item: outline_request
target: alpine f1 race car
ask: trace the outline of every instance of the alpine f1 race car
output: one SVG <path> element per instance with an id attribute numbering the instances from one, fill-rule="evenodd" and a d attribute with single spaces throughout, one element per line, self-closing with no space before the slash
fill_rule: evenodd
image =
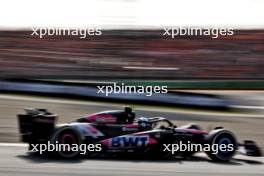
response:
<path id="1" fill-rule="evenodd" d="M 26 114 L 18 114 L 19 130 L 21 136 L 21 140 L 29 144 L 29 151 L 34 147 L 37 152 L 41 144 L 65 144 L 67 147 L 62 150 L 53 151 L 52 153 L 64 158 L 70 158 L 75 157 L 81 154 L 81 150 L 71 150 L 74 144 L 79 146 L 83 144 L 88 145 L 92 144 L 98 146 L 92 153 L 130 153 L 147 154 L 151 156 L 165 157 L 168 156 L 190 156 L 197 152 L 203 151 L 214 161 L 227 162 L 234 156 L 237 151 L 248 156 L 261 156 L 261 152 L 255 142 L 251 141 L 246 141 L 242 144 L 238 143 L 236 137 L 232 132 L 221 127 L 217 127 L 211 131 L 204 131 L 199 126 L 192 124 L 178 127 L 167 119 L 162 117 L 143 117 L 135 118 L 135 114 L 130 107 L 125 107 L 124 110 L 114 110 L 101 112 L 77 119 L 76 121 L 65 124 L 56 124 L 57 115 L 49 112 L 45 109 L 25 109 Z M 189 146 L 193 146 L 195 144 L 203 147 L 195 150 L 190 150 Z M 185 150 L 179 150 L 182 145 L 185 145 Z M 227 146 L 223 151 L 223 145 Z M 221 147 L 218 151 L 214 149 Z M 89 152 L 85 154 L 89 155 Z"/>

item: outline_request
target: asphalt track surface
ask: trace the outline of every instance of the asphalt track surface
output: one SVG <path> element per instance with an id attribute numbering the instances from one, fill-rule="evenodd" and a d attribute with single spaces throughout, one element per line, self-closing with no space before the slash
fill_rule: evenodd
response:
<path id="1" fill-rule="evenodd" d="M 27 153 L 27 147 L 18 143 L 18 133 L 16 115 L 18 113 L 22 113 L 24 107 L 36 107 L 47 108 L 60 115 L 59 122 L 65 122 L 72 121 L 78 117 L 104 110 L 111 109 L 119 109 L 121 105 L 108 103 L 81 102 L 81 101 L 64 100 L 48 98 L 15 96 L 0 95 L 0 143 L 0 171 L 0 175 L 7 176 L 20 175 L 25 176 L 64 175 L 68 176 L 79 175 L 113 175 L 117 176 L 134 175 L 164 175 L 168 176 L 173 175 L 181 175 L 185 176 L 194 175 L 219 175 L 223 176 L 228 175 L 232 176 L 255 175 L 263 175 L 264 171 L 264 157 L 254 158 L 237 155 L 232 162 L 224 164 L 216 163 L 211 162 L 206 156 L 202 154 L 186 159 L 162 160 L 154 160 L 146 158 L 83 158 L 72 160 L 68 160 L 48 159 L 44 157 L 35 156 Z M 264 118 L 257 116 L 250 115 L 241 117 L 236 115 L 230 115 L 214 113 L 195 112 L 186 110 L 172 110 L 137 106 L 137 116 L 163 116 L 168 118 L 181 125 L 192 122 L 198 123 L 204 128 L 208 130 L 216 126 L 224 126 L 233 131 L 239 138 L 239 140 L 248 139 L 256 140 L 263 150 L 263 141 L 264 131 L 263 133 Z"/>
<path id="2" fill-rule="evenodd" d="M 0 175 L 7 176 L 75 176 L 89 176 L 87 175 L 96 176 L 142 176 L 146 175 L 159 176 L 163 175 L 166 176 L 193 176 L 191 175 L 202 176 L 212 175 L 221 176 L 247 176 L 251 175 L 262 176 L 264 171 L 263 162 L 264 162 L 264 158 L 252 158 L 241 156 L 236 156 L 236 159 L 228 163 L 223 164 L 211 162 L 205 155 L 199 154 L 191 158 L 187 159 L 159 160 L 151 160 L 143 158 L 137 158 L 131 159 L 121 158 L 86 158 L 70 160 L 47 159 L 26 153 L 26 147 L 20 146 L 0 146 Z"/>

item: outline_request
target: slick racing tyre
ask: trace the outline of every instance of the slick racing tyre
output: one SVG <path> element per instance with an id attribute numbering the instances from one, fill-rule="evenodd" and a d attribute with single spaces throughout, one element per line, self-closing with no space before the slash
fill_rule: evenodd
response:
<path id="1" fill-rule="evenodd" d="M 237 144 L 235 136 L 230 131 L 222 129 L 218 129 L 210 132 L 206 139 L 208 145 L 209 143 L 211 149 L 204 152 L 214 161 L 221 162 L 226 162 L 230 160 L 234 155 L 237 149 Z M 221 146 L 224 146 L 222 149 Z"/>
<path id="2" fill-rule="evenodd" d="M 57 156 L 65 158 L 72 158 L 77 157 L 80 153 L 79 147 L 81 144 L 81 139 L 77 132 L 71 128 L 69 127 L 65 127 L 60 129 L 55 132 L 52 138 L 52 143 L 56 145 L 55 146 L 59 147 L 54 151 Z"/>

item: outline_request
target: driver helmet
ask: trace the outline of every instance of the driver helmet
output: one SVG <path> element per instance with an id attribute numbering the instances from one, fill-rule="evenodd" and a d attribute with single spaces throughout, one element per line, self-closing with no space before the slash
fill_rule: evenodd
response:
<path id="1" fill-rule="evenodd" d="M 132 113 L 132 108 L 128 106 L 125 106 L 124 108 L 124 112 L 128 113 Z"/>
<path id="2" fill-rule="evenodd" d="M 138 120 L 138 125 L 141 127 L 146 128 L 149 124 L 149 119 L 145 117 L 140 117 Z"/>

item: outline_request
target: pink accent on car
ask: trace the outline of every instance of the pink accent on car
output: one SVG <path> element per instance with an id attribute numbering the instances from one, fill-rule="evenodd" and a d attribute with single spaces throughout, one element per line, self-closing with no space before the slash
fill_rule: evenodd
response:
<path id="1" fill-rule="evenodd" d="M 192 129 L 176 129 L 177 131 L 182 132 L 188 132 L 196 134 L 208 134 L 208 132 L 207 131 Z"/>
<path id="2" fill-rule="evenodd" d="M 140 126 L 137 124 L 126 124 L 124 125 L 123 126 L 123 127 L 130 128 L 138 128 Z"/>
<path id="3" fill-rule="evenodd" d="M 93 123 L 98 122 L 100 122 L 115 123 L 116 121 L 116 117 L 115 119 L 112 115 L 108 114 L 94 114 L 90 115 L 84 118 L 88 121 L 87 122 Z"/>
<path id="4" fill-rule="evenodd" d="M 107 146 L 109 146 L 109 139 L 105 139 L 105 140 L 100 141 L 101 144 Z"/>
<path id="5" fill-rule="evenodd" d="M 88 131 L 94 134 L 97 134 L 98 132 L 99 131 L 95 128 L 91 126 L 87 126 L 85 127 L 89 130 Z"/>
<path id="6" fill-rule="evenodd" d="M 65 143 L 68 144 L 69 143 L 72 144 L 77 142 L 75 138 L 72 134 L 65 134 L 62 136 L 61 137 L 59 141 L 60 143 L 65 144 Z M 67 141 L 68 143 L 66 143 Z"/>
<path id="7" fill-rule="evenodd" d="M 157 144 L 158 143 L 157 140 L 151 137 L 149 137 L 149 142 L 147 143 L 152 144 Z"/>

